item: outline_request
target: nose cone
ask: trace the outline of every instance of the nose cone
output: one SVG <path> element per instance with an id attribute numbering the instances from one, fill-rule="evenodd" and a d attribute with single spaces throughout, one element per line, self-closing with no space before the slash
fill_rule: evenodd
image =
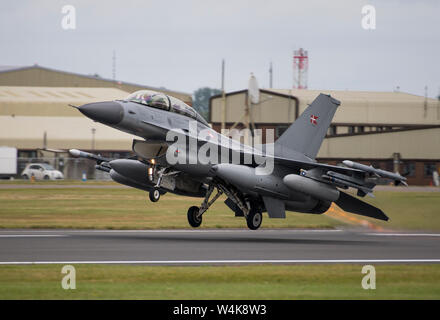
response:
<path id="1" fill-rule="evenodd" d="M 105 124 L 109 124 L 113 125 L 117 124 L 121 122 L 123 118 L 123 107 L 119 103 L 112 101 L 106 102 L 101 102 L 85 104 L 78 108 L 80 112 L 89 118 L 95 121 L 101 122 Z"/>

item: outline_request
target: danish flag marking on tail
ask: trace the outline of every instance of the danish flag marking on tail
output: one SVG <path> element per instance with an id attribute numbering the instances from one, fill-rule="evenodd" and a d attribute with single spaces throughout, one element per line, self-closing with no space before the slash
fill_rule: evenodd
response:
<path id="1" fill-rule="evenodd" d="M 310 117 L 310 121 L 313 125 L 317 125 L 317 122 L 318 116 L 312 115 Z"/>

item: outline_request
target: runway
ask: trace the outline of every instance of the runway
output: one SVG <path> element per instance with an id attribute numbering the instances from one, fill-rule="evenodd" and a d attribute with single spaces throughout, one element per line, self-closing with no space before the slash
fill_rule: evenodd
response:
<path id="1" fill-rule="evenodd" d="M 307 263 L 440 263 L 440 233 L 374 233 L 340 230 L 288 230 L 284 229 L 251 231 L 247 230 L 205 230 L 158 230 L 144 231 L 130 230 L 126 231 L 106 230 L 6 230 L 0 231 L 0 264 L 74 264 L 87 263 L 112 264 L 181 265 L 220 264 L 256 264 L 261 263 L 284 264 Z"/>

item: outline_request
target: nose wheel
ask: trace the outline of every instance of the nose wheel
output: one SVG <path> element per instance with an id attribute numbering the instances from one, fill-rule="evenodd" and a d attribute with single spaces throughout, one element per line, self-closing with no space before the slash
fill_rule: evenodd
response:
<path id="1" fill-rule="evenodd" d="M 157 202 L 160 198 L 160 193 L 159 189 L 156 188 L 152 190 L 149 193 L 149 198 L 151 202 Z"/>

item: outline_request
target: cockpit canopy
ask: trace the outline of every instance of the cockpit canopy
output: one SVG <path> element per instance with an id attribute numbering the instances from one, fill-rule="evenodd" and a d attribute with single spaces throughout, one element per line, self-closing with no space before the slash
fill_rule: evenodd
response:
<path id="1" fill-rule="evenodd" d="M 194 119 L 208 126 L 208 124 L 204 118 L 200 115 L 191 107 L 182 101 L 176 98 L 164 94 L 159 92 L 148 90 L 139 90 L 129 95 L 125 100 L 138 103 L 143 104 L 147 106 L 177 113 Z"/>

